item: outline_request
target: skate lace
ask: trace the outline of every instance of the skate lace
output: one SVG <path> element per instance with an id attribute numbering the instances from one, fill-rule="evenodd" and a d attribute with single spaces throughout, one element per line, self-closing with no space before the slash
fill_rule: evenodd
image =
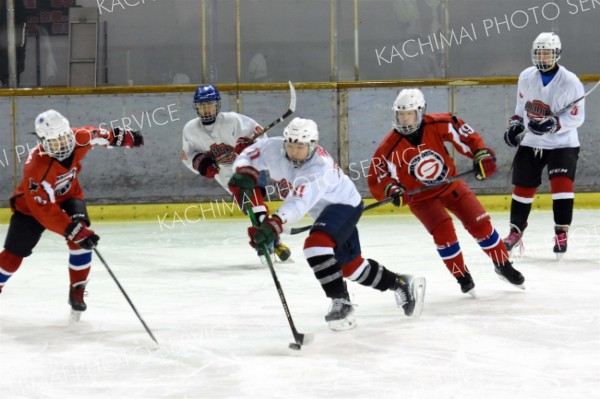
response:
<path id="1" fill-rule="evenodd" d="M 354 305 L 349 301 L 344 298 L 334 298 L 331 305 L 330 309 L 330 313 L 333 313 L 340 312 L 344 305 L 348 305 L 350 306 Z"/>
<path id="2" fill-rule="evenodd" d="M 554 238 L 555 247 L 556 246 L 562 247 L 566 246 L 567 242 L 567 235 L 565 232 L 561 232 L 557 234 L 556 234 Z"/>
<path id="3" fill-rule="evenodd" d="M 509 235 L 506 239 L 506 242 L 509 244 L 514 246 L 517 243 L 521 240 L 521 235 L 519 232 L 515 231 L 511 231 Z"/>

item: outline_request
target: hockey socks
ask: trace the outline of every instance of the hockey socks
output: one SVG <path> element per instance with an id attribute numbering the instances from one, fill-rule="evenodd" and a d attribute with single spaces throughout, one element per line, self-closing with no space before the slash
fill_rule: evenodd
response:
<path id="1" fill-rule="evenodd" d="M 317 231 L 309 235 L 305 242 L 304 250 L 304 254 L 315 275 L 322 287 L 327 297 L 332 298 L 343 298 L 347 293 L 343 279 L 341 267 L 334 255 L 335 242 L 329 235 L 323 232 Z"/>
<path id="2" fill-rule="evenodd" d="M 508 261 L 509 257 L 506 247 L 504 243 L 501 239 L 496 229 L 494 228 L 491 234 L 485 238 L 476 240 L 482 249 L 491 259 L 495 264 L 501 264 Z"/>
<path id="3" fill-rule="evenodd" d="M 92 250 L 81 249 L 73 244 L 69 243 L 69 274 L 71 287 L 86 281 L 90 272 L 92 257 Z"/>
<path id="4" fill-rule="evenodd" d="M 466 272 L 466 268 L 464 260 L 460 246 L 457 241 L 449 245 L 443 246 L 437 246 L 437 250 L 445 265 L 452 275 L 456 278 L 463 276 Z"/>
<path id="5" fill-rule="evenodd" d="M 381 291 L 385 291 L 389 289 L 395 289 L 396 285 L 396 274 L 392 272 L 376 261 L 371 259 L 365 260 L 362 256 L 358 256 L 355 260 L 343 266 L 343 272 L 344 276 L 364 286 L 368 286 Z"/>
<path id="6" fill-rule="evenodd" d="M 22 257 L 15 255 L 11 253 L 4 249 L 0 254 L 0 292 L 11 276 L 17 271 L 21 264 L 23 259 Z"/>
<path id="7" fill-rule="evenodd" d="M 527 225 L 528 216 L 529 216 L 534 198 L 537 188 L 527 188 L 516 186 L 513 191 L 511 204 L 510 219 L 510 223 L 518 228 L 521 233 L 523 232 Z"/>

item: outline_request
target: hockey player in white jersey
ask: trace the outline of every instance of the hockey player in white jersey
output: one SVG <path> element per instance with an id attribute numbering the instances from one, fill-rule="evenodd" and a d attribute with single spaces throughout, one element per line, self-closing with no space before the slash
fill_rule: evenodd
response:
<path id="1" fill-rule="evenodd" d="M 510 220 L 510 233 L 504 240 L 506 246 L 509 251 L 520 246 L 523 233 L 527 226 L 527 221 L 536 191 L 541 183 L 542 170 L 546 167 L 551 187 L 555 227 L 554 246 L 553 250 L 559 258 L 567 251 L 567 235 L 573 214 L 574 192 L 574 181 L 580 144 L 577 129 L 583 124 L 585 115 L 583 99 L 559 115 L 554 114 L 584 94 L 584 88 L 577 76 L 558 63 L 562 50 L 559 36 L 551 32 L 543 32 L 534 40 L 531 52 L 533 66 L 522 71 L 519 77 L 516 110 L 504 135 L 505 142 L 512 147 L 518 147 L 513 163 L 512 183 L 513 187 Z"/>
<path id="2" fill-rule="evenodd" d="M 355 327 L 354 312 L 343 277 L 381 291 L 391 290 L 395 292 L 396 301 L 407 316 L 419 316 L 422 310 L 425 282 L 424 278 L 394 273 L 373 260 L 362 257 L 358 231 L 356 225 L 362 213 L 363 202 L 354 184 L 334 162 L 327 152 L 318 145 L 318 128 L 314 120 L 295 118 L 284 130 L 283 137 L 270 138 L 259 141 L 241 153 L 234 163 L 235 173 L 229 183 L 230 189 L 240 201 L 253 195 L 260 171 L 268 169 L 271 177 L 277 182 L 284 200 L 280 208 L 257 228 L 249 228 L 250 239 L 256 244 L 273 242 L 282 234 L 284 224 L 298 222 L 307 212 L 315 221 L 304 244 L 305 257 L 326 294 L 333 301 L 325 318 L 331 329 L 337 331 Z"/>
<path id="3" fill-rule="evenodd" d="M 199 117 L 188 121 L 183 129 L 183 163 L 192 171 L 208 179 L 215 179 L 225 190 L 229 191 L 227 184 L 233 173 L 232 165 L 237 155 L 245 148 L 253 143 L 252 135 L 261 133 L 263 129 L 256 121 L 244 115 L 233 112 L 220 112 L 221 104 L 221 97 L 219 91 L 212 85 L 199 86 L 194 95 L 194 107 Z M 274 245 L 274 251 L 280 260 L 285 261 L 290 257 L 292 251 L 284 244 L 277 240 Z M 268 214 L 268 208 L 264 204 L 254 210 L 258 217 L 264 219 Z M 264 187 L 266 178 L 263 174 L 261 178 L 261 186 Z M 266 139 L 266 136 L 260 136 L 258 140 Z M 258 250 L 259 256 L 263 255 Z"/>

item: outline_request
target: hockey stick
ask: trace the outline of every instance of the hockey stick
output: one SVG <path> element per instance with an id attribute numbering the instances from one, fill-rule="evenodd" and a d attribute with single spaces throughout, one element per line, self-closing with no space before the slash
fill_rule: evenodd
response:
<path id="1" fill-rule="evenodd" d="M 425 186 L 409 191 L 407 194 L 411 196 L 428 190 L 437 187 L 449 184 L 469 174 L 473 173 L 473 169 L 468 171 L 465 171 L 448 179 L 437 182 L 430 185 Z M 389 203 L 395 199 L 393 197 L 389 197 L 379 201 L 368 205 L 363 208 L 363 212 L 376 208 Z M 288 231 L 290 235 L 298 234 L 311 229 L 313 225 L 301 226 L 303 227 L 292 228 Z"/>
<path id="2" fill-rule="evenodd" d="M 251 140 L 254 141 L 275 126 L 284 120 L 291 115 L 295 111 L 296 107 L 296 92 L 294 87 L 291 81 L 289 81 L 290 95 L 290 102 L 289 107 L 286 112 L 277 119 L 265 127 L 264 127 L 262 131 L 257 133 L 253 133 L 250 137 Z M 226 153 L 218 157 L 217 157 L 215 162 L 219 165 L 226 159 L 230 157 L 230 153 Z"/>
<path id="3" fill-rule="evenodd" d="M 298 332 L 295 326 L 286 300 L 280 283 L 275 272 L 272 260 L 268 250 L 267 245 L 263 243 L 260 247 L 264 254 L 281 302 L 294 337 L 295 343 L 289 343 L 289 349 L 300 350 L 303 344 L 308 344 L 313 340 L 314 336 L 311 334 L 303 334 Z M 253 226 L 258 228 L 258 223 L 255 215 L 251 208 L 250 202 L 247 206 L 247 211 Z"/>
<path id="4" fill-rule="evenodd" d="M 593 87 L 582 96 L 576 99 L 565 106 L 556 112 L 544 118 L 539 121 L 540 124 L 544 123 L 551 119 L 551 118 L 556 117 L 561 115 L 567 111 L 572 107 L 585 98 L 595 90 L 600 84 L 600 79 Z M 525 134 L 530 131 L 527 126 L 523 132 L 516 136 L 517 141 L 520 143 Z"/>
<path id="5" fill-rule="evenodd" d="M 296 92 L 294 87 L 291 81 L 289 81 L 290 95 L 290 102 L 288 110 L 284 114 L 274 121 L 265 127 L 260 133 L 254 134 L 250 137 L 254 140 L 264 134 L 269 130 L 284 120 L 291 115 L 295 111 L 296 107 Z"/>
<path id="6" fill-rule="evenodd" d="M 112 271 L 104 259 L 101 255 L 96 247 L 93 247 L 94 252 L 106 268 L 113 279 L 131 307 L 142 324 L 147 332 L 155 343 L 158 345 L 158 342 L 151 331 L 142 318 L 130 299 L 124 289 L 121 285 Z"/>

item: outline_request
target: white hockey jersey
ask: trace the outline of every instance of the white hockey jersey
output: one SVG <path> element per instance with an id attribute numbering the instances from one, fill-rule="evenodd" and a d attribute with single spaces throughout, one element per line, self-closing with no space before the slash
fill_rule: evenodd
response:
<path id="1" fill-rule="evenodd" d="M 544 114 L 545 110 L 555 113 L 585 93 L 582 83 L 576 75 L 561 66 L 549 84 L 543 85 L 541 73 L 533 66 L 523 70 L 519 76 L 516 109 L 515 113 L 523 118 L 526 128 L 529 122 L 529 116 Z M 561 128 L 555 133 L 551 134 L 537 135 L 527 131 L 520 145 L 536 148 L 545 149 L 580 147 L 577 128 L 583 124 L 585 116 L 585 98 L 559 116 Z"/>
<path id="2" fill-rule="evenodd" d="M 283 137 L 275 137 L 260 141 L 247 148 L 239 155 L 234 163 L 234 169 L 241 166 L 251 166 L 259 170 L 268 170 L 271 178 L 276 182 L 284 199 L 283 203 L 275 214 L 285 223 L 293 223 L 299 220 L 308 213 L 315 220 L 325 207 L 332 204 L 341 204 L 353 206 L 360 205 L 361 197 L 352 181 L 338 166 L 327 152 L 321 147 L 317 147 L 313 156 L 306 163 L 295 169 L 286 157 Z"/>
<path id="3" fill-rule="evenodd" d="M 196 155 L 210 150 L 212 145 L 223 143 L 234 147 L 238 138 L 252 135 L 258 123 L 252 119 L 244 115 L 233 112 L 220 112 L 217 117 L 214 123 L 210 125 L 202 125 L 200 118 L 196 118 L 187 122 L 183 129 L 183 149 L 182 160 L 185 165 L 196 174 L 199 173 L 193 167 L 192 162 Z M 221 164 L 219 173 L 215 175 L 215 178 L 222 187 L 228 190 L 227 184 L 233 174 L 232 164 Z M 261 136 L 259 140 L 265 137 Z"/>

